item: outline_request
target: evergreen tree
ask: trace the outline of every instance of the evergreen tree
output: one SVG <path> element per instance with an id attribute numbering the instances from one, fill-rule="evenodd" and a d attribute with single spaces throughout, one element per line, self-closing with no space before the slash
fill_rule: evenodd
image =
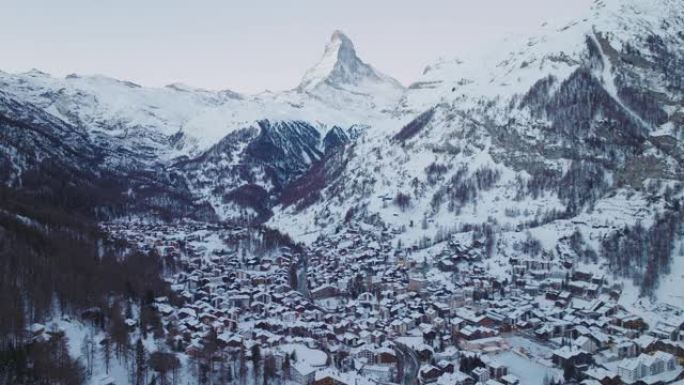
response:
<path id="1" fill-rule="evenodd" d="M 142 339 L 138 339 L 135 349 L 135 359 L 136 385 L 141 385 L 145 384 L 146 380 L 146 369 L 147 371 L 146 362 L 146 354 Z"/>
<path id="2" fill-rule="evenodd" d="M 105 338 L 101 343 L 102 347 L 102 353 L 103 359 L 105 366 L 106 374 L 109 374 L 111 359 L 112 348 L 110 339 L 109 338 Z"/>

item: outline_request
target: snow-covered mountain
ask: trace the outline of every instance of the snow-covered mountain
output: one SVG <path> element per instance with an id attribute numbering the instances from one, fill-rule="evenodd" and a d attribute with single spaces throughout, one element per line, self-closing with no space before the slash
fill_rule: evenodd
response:
<path id="1" fill-rule="evenodd" d="M 326 47 L 322 58 L 316 65 L 306 72 L 297 90 L 303 92 L 314 95 L 328 103 L 332 103 L 343 108 L 347 102 L 358 103 L 364 100 L 367 104 L 367 108 L 393 109 L 397 102 L 404 92 L 404 87 L 396 80 L 377 71 L 357 57 L 352 41 L 340 31 L 335 31 Z"/>
<path id="2" fill-rule="evenodd" d="M 537 34 L 522 42 L 505 42 L 500 49 L 478 57 L 443 60 L 427 67 L 422 78 L 408 87 L 397 109 L 416 118 L 410 123 L 369 130 L 346 150 L 344 170 L 334 168 L 336 177 L 311 195 L 306 204 L 279 207 L 269 223 L 305 241 L 334 233 L 350 222 L 397 230 L 401 245 L 428 249 L 430 254 L 438 254 L 443 240 L 469 226 L 487 226 L 496 234 L 495 254 L 505 257 L 527 238 L 539 241 L 552 258 L 577 258 L 615 276 L 632 277 L 637 284 L 654 281 L 647 275 L 670 272 L 668 260 L 681 236 L 677 231 L 667 234 L 666 250 L 647 250 L 648 257 L 627 261 L 617 257 L 628 253 L 630 229 L 637 225 L 652 229 L 652 237 L 660 236 L 662 223 L 680 222 L 682 110 L 683 10 L 677 1 L 664 0 L 655 2 L 621 1 L 596 1 L 585 17 L 558 25 L 544 24 Z M 563 243 L 576 233 L 582 240 L 581 250 L 568 252 Z M 616 254 L 606 259 L 585 259 L 583 255 L 608 255 L 613 241 L 618 243 Z M 665 298 L 671 287 L 657 290 Z"/>
<path id="3" fill-rule="evenodd" d="M 678 221 L 681 193 L 683 69 L 684 16 L 679 1 L 597 0 L 584 17 L 561 24 L 544 24 L 529 40 L 504 42 L 499 48 L 480 56 L 442 60 L 427 67 L 421 78 L 406 88 L 358 58 L 351 40 L 339 31 L 334 32 L 320 61 L 305 74 L 298 88 L 282 92 L 243 95 L 228 91 L 208 91 L 177 84 L 153 89 L 101 76 L 69 76 L 61 80 L 37 71 L 21 74 L 0 73 L 0 89 L 7 98 L 54 122 L 56 130 L 65 125 L 85 138 L 83 146 L 94 146 L 110 167 L 124 165 L 131 170 L 164 170 L 162 179 L 192 193 L 196 202 L 210 204 L 222 220 L 260 219 L 303 242 L 334 233 L 353 222 L 396 230 L 395 238 L 406 247 L 439 247 L 444 238 L 468 225 L 488 226 L 496 236 L 500 256 L 525 238 L 538 239 L 553 258 L 578 258 L 578 252 L 563 252 L 563 241 L 576 232 L 583 238 L 582 253 L 606 254 L 605 241 L 638 224 L 652 230 L 665 220 Z M 645 260 L 636 268 L 615 272 L 641 280 L 653 269 L 667 273 L 667 265 Z M 11 180 L 21 176 L 23 162 L 13 162 Z M 594 268 L 605 269 L 619 262 L 599 259 Z M 671 254 L 674 246 L 659 253 Z M 680 235 L 672 234 L 672 245 Z"/>

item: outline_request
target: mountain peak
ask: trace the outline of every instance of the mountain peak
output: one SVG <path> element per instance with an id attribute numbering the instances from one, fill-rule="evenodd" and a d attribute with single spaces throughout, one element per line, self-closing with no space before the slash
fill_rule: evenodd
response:
<path id="1" fill-rule="evenodd" d="M 341 89 L 357 86 L 367 81 L 378 82 L 388 82 L 395 83 L 399 88 L 401 85 L 393 79 L 378 73 L 369 65 L 365 63 L 357 56 L 354 45 L 349 37 L 339 30 L 335 30 L 326 46 L 322 57 L 317 64 L 306 72 L 298 88 L 300 90 L 310 91 L 322 84 L 326 84 Z"/>
<path id="2" fill-rule="evenodd" d="M 324 56 L 328 55 L 328 54 L 332 55 L 337 56 L 338 60 L 343 59 L 359 59 L 357 58 L 353 43 L 343 32 L 339 30 L 335 30 L 331 36 L 330 41 L 326 46 Z"/>

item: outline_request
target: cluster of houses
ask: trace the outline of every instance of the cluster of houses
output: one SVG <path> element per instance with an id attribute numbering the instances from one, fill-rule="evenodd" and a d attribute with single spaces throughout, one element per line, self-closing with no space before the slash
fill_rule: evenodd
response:
<path id="1" fill-rule="evenodd" d="M 609 286 L 602 275 L 575 268 L 572 261 L 554 260 L 547 255 L 509 257 L 504 275 L 491 273 L 477 241 L 466 246 L 453 242 L 430 262 L 416 261 L 405 251 L 392 248 L 392 231 L 372 232 L 352 228 L 319 240 L 303 250 L 282 246 L 255 254 L 242 251 L 238 244 L 239 229 L 174 228 L 136 229 L 127 228 L 118 234 L 178 258 L 179 266 L 169 276 L 173 289 L 185 300 L 183 306 L 173 306 L 163 297 L 155 303 L 175 348 L 191 355 L 202 351 L 202 342 L 210 331 L 216 333 L 220 349 L 248 349 L 255 344 L 276 358 L 278 371 L 298 384 L 348 384 L 385 383 L 531 385 L 571 380 L 587 385 L 637 384 L 670 384 L 684 379 L 681 361 L 684 356 L 684 317 L 670 319 L 653 325 L 619 305 L 620 287 Z M 297 346 L 308 353 L 286 366 L 282 346 Z M 538 381 L 529 376 L 530 372 L 541 373 Z"/>

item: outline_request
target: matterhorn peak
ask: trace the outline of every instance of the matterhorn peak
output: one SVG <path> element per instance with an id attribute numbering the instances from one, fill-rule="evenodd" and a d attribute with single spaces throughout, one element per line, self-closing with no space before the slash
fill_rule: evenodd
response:
<path id="1" fill-rule="evenodd" d="M 327 45 L 325 51 L 324 56 L 330 56 L 335 57 L 339 60 L 343 61 L 352 60 L 359 60 L 356 54 L 353 43 L 341 30 L 335 30 L 332 35 L 330 41 Z"/>
<path id="2" fill-rule="evenodd" d="M 337 88 L 346 89 L 353 88 L 367 82 L 381 83 L 382 82 L 388 82 L 399 88 L 403 87 L 397 81 L 385 75 L 378 73 L 369 65 L 363 62 L 357 55 L 353 44 L 350 38 L 345 35 L 342 31 L 336 30 L 333 33 L 328 43 L 325 48 L 323 56 L 317 64 L 306 72 L 297 90 L 310 91 L 323 84 Z"/>

